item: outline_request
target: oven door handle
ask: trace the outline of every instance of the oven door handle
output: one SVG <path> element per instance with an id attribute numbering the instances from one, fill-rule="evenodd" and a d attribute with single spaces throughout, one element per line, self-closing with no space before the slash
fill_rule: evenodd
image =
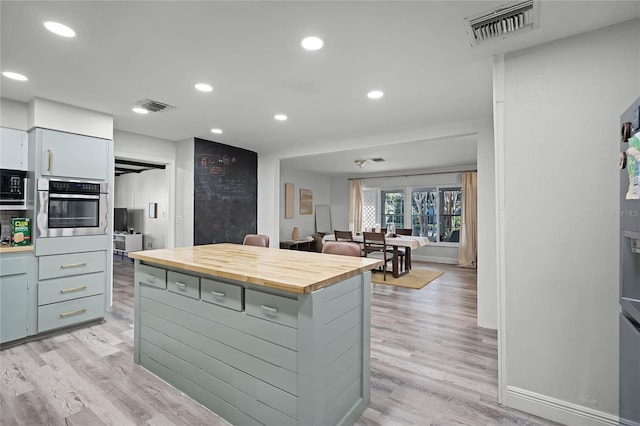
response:
<path id="1" fill-rule="evenodd" d="M 81 194 L 67 194 L 49 193 L 49 198 L 64 199 L 75 199 L 98 200 L 100 199 L 100 195 Z"/>

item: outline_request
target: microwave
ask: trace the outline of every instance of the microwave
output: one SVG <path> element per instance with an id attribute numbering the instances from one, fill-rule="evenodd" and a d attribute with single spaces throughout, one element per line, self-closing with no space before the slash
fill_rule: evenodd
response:
<path id="1" fill-rule="evenodd" d="M 22 170 L 0 169 L 0 207 L 3 209 L 15 209 L 26 208 L 26 187 L 25 180 L 27 176 L 27 172 Z"/>

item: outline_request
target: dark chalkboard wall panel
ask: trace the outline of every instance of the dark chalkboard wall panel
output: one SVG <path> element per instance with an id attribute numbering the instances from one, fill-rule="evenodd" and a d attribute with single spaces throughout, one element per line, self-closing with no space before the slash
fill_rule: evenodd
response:
<path id="1" fill-rule="evenodd" d="M 257 153 L 211 141 L 195 138 L 194 179 L 194 245 L 229 242 L 234 243 L 242 243 L 245 235 L 249 233 L 256 233 L 257 227 Z"/>

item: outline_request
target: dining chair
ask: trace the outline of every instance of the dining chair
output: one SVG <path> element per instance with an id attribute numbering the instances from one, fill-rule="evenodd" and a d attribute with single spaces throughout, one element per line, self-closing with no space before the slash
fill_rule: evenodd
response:
<path id="1" fill-rule="evenodd" d="M 413 229 L 409 228 L 397 228 L 396 231 L 396 235 L 398 235 L 411 236 L 413 232 Z"/>
<path id="2" fill-rule="evenodd" d="M 393 261 L 393 248 L 387 246 L 384 232 L 363 232 L 364 250 L 364 257 L 374 254 L 376 258 L 381 256 L 383 261 L 382 270 L 383 268 L 383 280 L 386 281 L 387 263 L 389 260 Z M 402 261 L 403 255 L 399 253 L 400 260 L 398 265 L 402 265 Z"/>
<path id="3" fill-rule="evenodd" d="M 334 233 L 335 241 L 344 241 L 353 242 L 353 235 L 352 231 L 344 231 L 334 230 Z"/>
<path id="4" fill-rule="evenodd" d="M 269 247 L 269 236 L 260 234 L 248 234 L 244 237 L 243 245 L 248 245 L 262 247 Z"/>
<path id="5" fill-rule="evenodd" d="M 399 252 L 403 254 L 404 258 L 404 269 L 407 270 L 411 269 L 411 261 L 410 256 L 407 256 L 406 249 L 401 247 L 397 249 L 399 250 Z M 413 232 L 413 229 L 409 228 L 400 228 L 396 229 L 396 235 L 401 236 L 411 236 Z"/>
<path id="6" fill-rule="evenodd" d="M 359 244 L 353 242 L 341 241 L 326 241 L 322 249 L 322 253 L 359 257 L 361 256 L 361 250 Z"/>

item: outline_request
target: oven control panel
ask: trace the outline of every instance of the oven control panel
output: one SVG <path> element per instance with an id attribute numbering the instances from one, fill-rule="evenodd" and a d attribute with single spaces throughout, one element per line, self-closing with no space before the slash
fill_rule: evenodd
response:
<path id="1" fill-rule="evenodd" d="M 82 182 L 66 181 L 49 181 L 49 191 L 53 193 L 85 194 L 98 195 L 101 191 L 101 184 L 97 183 Z"/>

